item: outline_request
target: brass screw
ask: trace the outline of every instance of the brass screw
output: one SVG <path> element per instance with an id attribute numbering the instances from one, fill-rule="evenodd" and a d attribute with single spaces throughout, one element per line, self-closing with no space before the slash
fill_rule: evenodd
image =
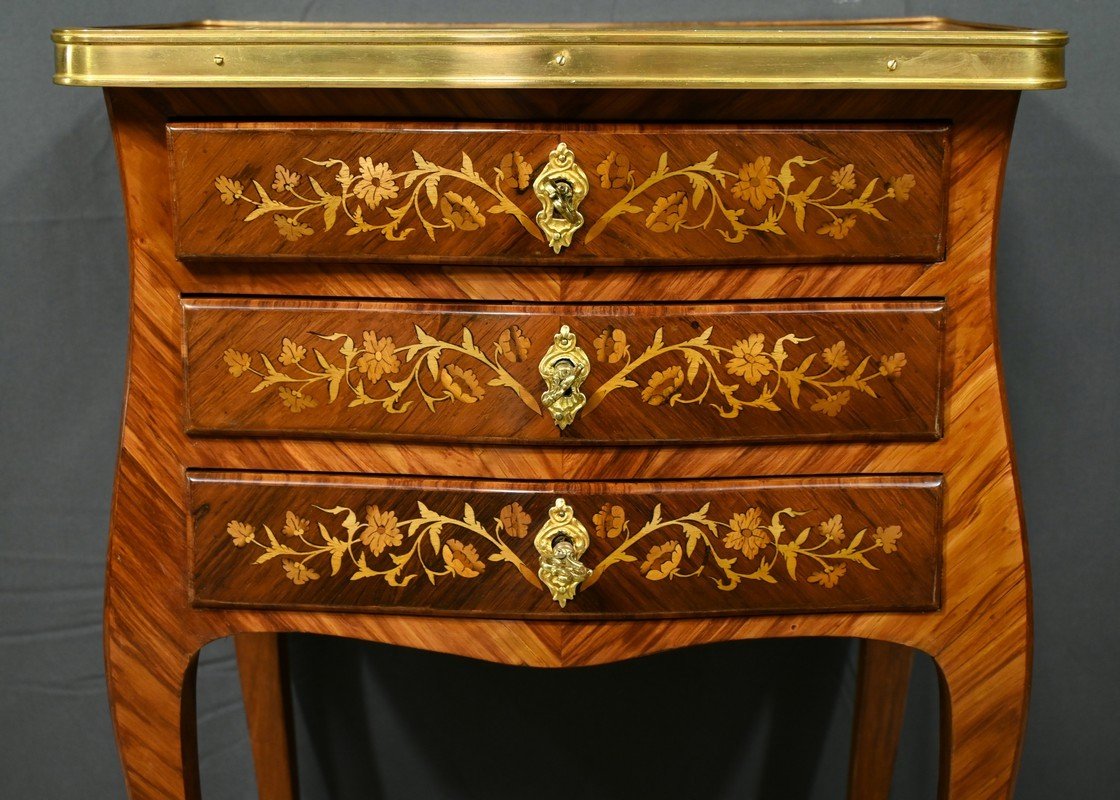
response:
<path id="1" fill-rule="evenodd" d="M 214 56 L 213 61 L 218 66 L 222 66 L 224 63 L 224 57 L 219 54 Z"/>
<path id="2" fill-rule="evenodd" d="M 556 65 L 561 67 L 566 66 L 570 58 L 570 53 L 566 50 L 561 50 L 555 54 L 553 61 Z"/>
<path id="3" fill-rule="evenodd" d="M 886 67 L 891 71 L 895 71 L 898 67 L 899 63 L 897 59 L 892 58 L 887 61 Z"/>

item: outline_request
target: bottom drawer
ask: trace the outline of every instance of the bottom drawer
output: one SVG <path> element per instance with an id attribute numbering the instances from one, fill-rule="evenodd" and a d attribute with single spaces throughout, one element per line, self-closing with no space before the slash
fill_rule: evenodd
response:
<path id="1" fill-rule="evenodd" d="M 192 603 L 203 606 L 239 606 L 529 618 L 620 618 L 872 610 L 933 610 L 939 605 L 941 477 L 937 475 L 827 476 L 668 482 L 522 482 L 231 472 L 189 471 Z"/>

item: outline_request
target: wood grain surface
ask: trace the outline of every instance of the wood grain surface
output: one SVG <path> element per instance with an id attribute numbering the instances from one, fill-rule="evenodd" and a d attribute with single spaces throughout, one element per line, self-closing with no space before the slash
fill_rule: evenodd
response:
<path id="1" fill-rule="evenodd" d="M 509 663 L 545 667 L 602 663 L 707 642 L 786 636 L 845 636 L 893 642 L 925 651 L 936 661 L 944 689 L 941 800 L 1006 800 L 1012 794 L 1029 688 L 1031 630 L 1027 563 L 994 322 L 993 245 L 1001 182 L 1017 99 L 1012 92 L 389 92 L 113 89 L 108 94 L 128 214 L 132 283 L 129 372 L 108 559 L 105 635 L 112 710 L 132 798 L 198 798 L 193 730 L 193 667 L 198 649 L 215 638 L 244 633 L 290 631 L 346 636 Z M 171 191 L 167 181 L 167 123 L 181 119 L 360 119 L 376 114 L 385 118 L 554 121 L 565 124 L 607 120 L 733 122 L 789 120 L 950 123 L 945 260 L 824 265 L 684 265 L 661 269 L 625 264 L 522 268 L 456 262 L 416 265 L 312 261 L 268 264 L 231 260 L 185 263 L 176 258 Z M 562 303 L 726 302 L 945 298 L 943 439 L 868 443 L 732 444 L 582 447 L 188 435 L 183 428 L 182 297 L 206 294 L 415 301 Z M 484 480 L 689 480 L 823 474 L 944 474 L 941 604 L 937 611 L 766 615 L 625 621 L 518 620 L 236 608 L 196 608 L 189 602 L 188 499 L 184 475 L 186 469 L 430 476 Z"/>
<path id="2" fill-rule="evenodd" d="M 677 126 L 654 128 L 615 124 L 586 129 L 554 126 L 414 125 L 391 123 L 199 123 L 177 123 L 170 127 L 178 249 L 180 257 L 341 258 L 388 261 L 477 261 L 489 263 L 752 262 L 887 260 L 937 260 L 943 255 L 947 129 L 941 124 L 773 127 Z M 557 257 L 549 248 L 534 219 L 542 207 L 530 184 L 560 141 L 568 145 L 592 185 L 579 210 L 587 220 L 570 247 Z"/>
<path id="3" fill-rule="evenodd" d="M 494 305 L 191 298 L 184 301 L 187 427 L 191 433 L 285 434 L 526 443 L 602 443 L 930 439 L 940 435 L 943 303 L 937 301 L 777 303 L 725 305 Z M 572 424 L 560 430 L 540 401 L 547 386 L 537 368 L 562 325 L 569 325 L 592 363 L 582 389 L 587 401 Z"/>
<path id="4" fill-rule="evenodd" d="M 888 642 L 863 639 L 860 651 L 850 753 L 848 796 L 850 800 L 889 800 L 896 754 L 902 728 L 914 653 L 913 649 Z"/>

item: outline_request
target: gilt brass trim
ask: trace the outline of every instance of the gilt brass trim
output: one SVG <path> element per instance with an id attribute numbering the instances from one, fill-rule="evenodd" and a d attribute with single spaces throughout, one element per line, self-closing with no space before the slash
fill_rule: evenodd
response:
<path id="1" fill-rule="evenodd" d="M 54 32 L 57 84 L 70 85 L 173 87 L 221 87 L 624 88 L 1029 89 L 1060 88 L 1065 85 L 1063 49 L 1069 38 L 1064 31 L 985 27 L 931 18 L 845 22 L 638 26 L 392 26 L 206 22 L 147 28 L 61 29 Z"/>

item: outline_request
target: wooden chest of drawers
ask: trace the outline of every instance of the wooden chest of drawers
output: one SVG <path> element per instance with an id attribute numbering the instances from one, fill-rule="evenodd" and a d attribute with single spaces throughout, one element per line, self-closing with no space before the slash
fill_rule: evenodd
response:
<path id="1" fill-rule="evenodd" d="M 777 636 L 855 636 L 865 641 L 850 793 L 860 799 L 886 796 L 911 647 L 931 653 L 940 668 L 946 697 L 942 796 L 954 800 L 1011 796 L 1029 680 L 1030 596 L 992 313 L 992 253 L 1000 185 L 1019 89 L 1062 85 L 1062 34 L 918 21 L 841 26 L 555 29 L 200 27 L 56 32 L 60 82 L 106 86 L 129 213 L 133 298 L 128 396 L 115 496 L 106 609 L 107 664 L 120 746 L 133 798 L 197 797 L 190 690 L 198 648 L 218 636 L 237 635 L 255 743 L 283 728 L 276 633 L 332 633 L 535 667 L 592 664 L 703 642 Z M 293 797 L 287 769 L 260 770 L 262 797 Z"/>

